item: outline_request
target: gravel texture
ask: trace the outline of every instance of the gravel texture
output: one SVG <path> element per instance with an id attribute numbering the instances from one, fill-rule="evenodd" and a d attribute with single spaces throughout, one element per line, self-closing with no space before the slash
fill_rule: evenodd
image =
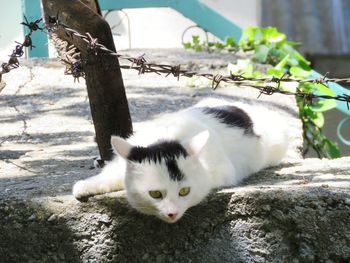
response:
<path id="1" fill-rule="evenodd" d="M 219 190 L 211 195 L 201 204 L 191 209 L 185 217 L 175 224 L 169 225 L 155 218 L 142 215 L 128 207 L 123 191 L 94 197 L 86 203 L 80 203 L 73 198 L 70 191 L 74 181 L 99 173 L 98 169 L 92 169 L 93 158 L 98 155 L 84 82 L 75 83 L 71 77 L 63 75 L 63 66 L 51 60 L 31 60 L 23 62 L 23 66 L 3 76 L 6 85 L 0 93 L 0 262 L 328 262 L 350 262 L 350 157 L 334 160 L 300 159 L 301 135 L 301 126 L 293 98 L 281 95 L 261 96 L 257 101 L 258 91 L 251 89 L 224 85 L 214 93 L 209 89 L 210 83 L 202 81 L 203 88 L 192 89 L 187 86 L 189 80 L 170 77 L 164 78 L 155 74 L 139 75 L 135 71 L 123 70 L 123 76 L 133 121 L 137 130 L 137 123 L 163 112 L 171 112 L 191 105 L 205 97 L 212 96 L 265 104 L 279 111 L 289 119 L 292 137 L 288 157 L 279 167 L 269 168 L 253 176 L 238 187 Z M 229 61 L 233 62 L 241 55 L 195 53 L 181 50 L 134 50 L 127 53 L 135 56 L 145 52 L 150 61 L 183 65 L 191 69 L 214 72 L 222 72 Z"/>

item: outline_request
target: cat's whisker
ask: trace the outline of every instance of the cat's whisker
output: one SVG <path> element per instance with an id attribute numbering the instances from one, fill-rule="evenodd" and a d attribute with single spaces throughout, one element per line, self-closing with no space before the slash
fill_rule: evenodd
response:
<path id="1" fill-rule="evenodd" d="M 195 216 L 194 216 L 189 212 L 186 211 L 183 215 L 182 217 L 190 218 L 191 219 L 195 218 Z"/>

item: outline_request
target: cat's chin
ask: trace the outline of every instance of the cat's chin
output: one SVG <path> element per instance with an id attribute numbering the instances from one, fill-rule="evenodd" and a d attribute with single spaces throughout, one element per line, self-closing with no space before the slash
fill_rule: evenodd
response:
<path id="1" fill-rule="evenodd" d="M 182 217 L 174 218 L 176 219 L 172 219 L 165 217 L 161 217 L 160 219 L 160 217 L 158 218 L 165 222 L 171 224 L 178 222 L 181 218 Z"/>

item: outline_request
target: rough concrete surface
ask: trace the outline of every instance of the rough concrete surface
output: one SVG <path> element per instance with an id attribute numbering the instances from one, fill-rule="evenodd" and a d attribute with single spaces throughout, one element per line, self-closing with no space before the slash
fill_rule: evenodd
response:
<path id="1" fill-rule="evenodd" d="M 192 105 L 203 97 L 213 96 L 265 104 L 282 112 L 289 120 L 292 137 L 288 157 L 280 166 L 267 169 L 253 176 L 238 187 L 219 190 L 211 195 L 201 204 L 189 210 L 185 217 L 175 224 L 167 224 L 155 218 L 139 214 L 128 206 L 123 192 L 112 193 L 91 198 L 88 203 L 80 203 L 73 198 L 70 192 L 74 181 L 99 173 L 98 169 L 92 169 L 92 159 L 98 155 L 84 82 L 74 83 L 72 77 L 63 75 L 63 66 L 51 60 L 23 60 L 23 66 L 3 76 L 6 84 L 0 93 L 0 262 L 328 262 L 350 262 L 350 157 L 334 160 L 300 159 L 299 150 L 302 144 L 301 126 L 293 98 L 281 95 L 261 96 L 257 101 L 258 91 L 246 88 L 227 86 L 213 92 L 208 88 L 193 89 L 186 87 L 186 80 L 149 74 L 139 76 L 135 71 L 123 70 L 123 77 L 133 120 L 136 124 L 162 112 L 170 112 Z M 180 63 L 192 69 L 210 71 L 223 70 L 228 61 L 232 62 L 237 58 L 230 55 L 193 53 L 179 50 L 146 50 L 146 56 L 157 62 Z M 145 51 L 130 51 L 131 55 L 141 54 Z"/>

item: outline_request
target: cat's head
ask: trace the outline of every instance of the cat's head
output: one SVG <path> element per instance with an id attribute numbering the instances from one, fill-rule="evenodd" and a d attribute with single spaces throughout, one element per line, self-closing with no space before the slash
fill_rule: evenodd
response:
<path id="1" fill-rule="evenodd" d="M 182 217 L 187 209 L 199 203 L 210 192 L 210 187 L 205 168 L 200 159 L 200 155 L 208 140 L 209 133 L 205 131 L 184 142 L 180 142 L 173 140 L 161 140 L 146 147 L 136 146 L 117 136 L 112 137 L 111 142 L 114 149 L 119 156 L 127 160 L 127 165 L 125 181 L 125 186 L 129 203 L 140 212 L 147 214 L 154 215 L 163 220 L 169 223 L 174 223 Z"/>

